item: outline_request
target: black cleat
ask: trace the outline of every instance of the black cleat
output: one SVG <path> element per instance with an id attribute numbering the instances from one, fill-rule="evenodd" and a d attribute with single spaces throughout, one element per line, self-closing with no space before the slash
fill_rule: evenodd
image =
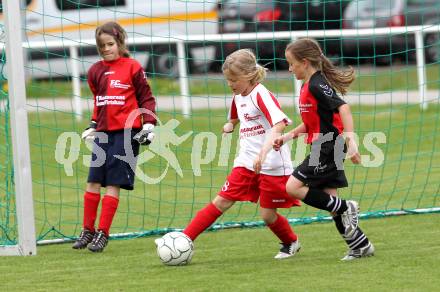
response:
<path id="1" fill-rule="evenodd" d="M 90 251 L 95 252 L 102 252 L 108 243 L 108 238 L 106 234 L 103 231 L 99 230 L 100 231 L 96 232 L 94 236 L 92 241 L 87 246 Z"/>
<path id="2" fill-rule="evenodd" d="M 72 248 L 75 249 L 83 249 L 93 240 L 94 236 L 95 233 L 92 232 L 86 229 L 83 229 L 80 234 L 80 235 L 73 245 Z"/>

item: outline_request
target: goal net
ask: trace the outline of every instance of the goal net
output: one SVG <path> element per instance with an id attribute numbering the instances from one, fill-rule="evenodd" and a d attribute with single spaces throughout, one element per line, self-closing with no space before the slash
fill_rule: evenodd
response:
<path id="1" fill-rule="evenodd" d="M 220 66 L 227 55 L 238 48 L 250 48 L 254 50 L 260 63 L 270 70 L 264 83 L 274 94 L 296 126 L 301 121 L 294 102 L 298 95 L 298 85 L 287 69 L 284 53 L 285 45 L 293 39 L 307 35 L 318 40 L 327 56 L 339 66 L 354 66 L 357 77 L 345 99 L 351 106 L 364 164 L 360 166 L 344 162 L 350 187 L 340 190 L 340 197 L 360 201 L 362 217 L 371 217 L 422 212 L 438 212 L 440 207 L 440 177 L 439 34 L 436 24 L 440 18 L 440 6 L 434 1 L 407 1 L 405 8 L 395 13 L 393 1 L 227 1 L 77 0 L 32 0 L 22 4 L 22 28 L 15 33 L 22 33 L 24 42 L 28 120 L 36 233 L 38 243 L 74 239 L 82 229 L 83 199 L 91 152 L 79 135 L 89 123 L 93 106 L 93 96 L 87 86 L 86 73 L 92 64 L 99 60 L 94 41 L 95 26 L 111 20 L 119 22 L 127 31 L 130 54 L 144 66 L 153 94 L 157 100 L 158 127 L 156 141 L 149 147 L 141 147 L 134 191 L 121 191 L 120 203 L 111 231 L 113 237 L 130 237 L 155 234 L 184 227 L 196 212 L 216 196 L 232 167 L 237 148 L 238 133 L 222 136 L 221 129 L 226 120 L 232 95 L 221 73 Z M 0 228 L 0 245 L 14 245 L 17 241 L 14 177 L 10 132 L 8 82 L 5 66 L 14 66 L 14 60 L 6 60 L 3 49 L 0 56 Z M 263 226 L 257 204 L 238 203 L 220 218 L 212 228 Z M 294 224 L 328 220 L 328 214 L 305 206 L 280 211 Z M 293 164 L 298 165 L 309 151 L 301 139 L 291 144 Z M 416 48 L 417 32 L 422 36 L 422 48 Z M 380 13 L 364 14 L 379 7 Z M 2 36 L 0 44 L 9 45 Z"/>

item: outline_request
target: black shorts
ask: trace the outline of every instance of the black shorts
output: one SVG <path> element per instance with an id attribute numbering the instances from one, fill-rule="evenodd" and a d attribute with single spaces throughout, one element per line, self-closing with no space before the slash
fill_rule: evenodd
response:
<path id="1" fill-rule="evenodd" d="M 136 157 L 138 156 L 139 150 L 139 144 L 133 140 L 133 136 L 140 130 L 129 130 L 127 138 L 131 140 L 126 142 L 128 149 L 131 149 L 133 156 L 128 153 L 130 157 L 126 157 L 126 152 L 124 146 L 124 131 L 101 132 L 96 134 L 101 135 L 106 134 L 108 138 L 107 141 L 100 139 L 97 136 L 94 141 L 95 144 L 93 148 L 91 164 L 87 183 L 100 183 L 102 187 L 111 186 L 120 186 L 120 188 L 133 191 L 135 174 L 134 171 L 137 161 Z M 115 156 L 120 156 L 128 161 L 121 160 Z"/>
<path id="2" fill-rule="evenodd" d="M 322 189 L 327 188 L 340 188 L 347 187 L 348 183 L 345 174 L 343 163 L 346 150 L 344 145 L 344 153 L 337 153 L 336 158 L 334 149 L 332 145 L 324 145 L 319 152 L 318 152 L 312 151 L 300 165 L 296 167 L 292 175 L 309 187 Z M 319 156 L 313 154 L 319 153 Z"/>

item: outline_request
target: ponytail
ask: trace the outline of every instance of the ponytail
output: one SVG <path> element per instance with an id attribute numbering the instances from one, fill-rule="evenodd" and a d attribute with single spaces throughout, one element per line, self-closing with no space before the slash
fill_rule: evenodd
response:
<path id="1" fill-rule="evenodd" d="M 350 85 L 355 79 L 354 69 L 350 66 L 347 70 L 337 68 L 323 53 L 318 43 L 314 40 L 306 38 L 303 38 L 291 43 L 287 46 L 286 51 L 288 52 L 298 60 L 306 59 L 310 62 L 311 66 L 318 70 L 320 70 L 327 81 L 334 89 L 344 95 L 346 94 Z"/>
<path id="2" fill-rule="evenodd" d="M 348 88 L 355 78 L 354 69 L 350 66 L 347 70 L 340 69 L 333 65 L 331 61 L 323 55 L 321 57 L 321 70 L 324 76 L 332 88 L 344 95 L 348 92 Z"/>
<path id="3" fill-rule="evenodd" d="M 255 74 L 254 78 L 249 81 L 253 84 L 255 84 L 261 82 L 265 79 L 267 72 L 267 68 L 264 67 L 257 63 L 256 66 Z"/>
<path id="4" fill-rule="evenodd" d="M 256 58 L 254 54 L 251 50 L 247 49 L 240 49 L 228 55 L 222 67 L 223 73 L 227 76 L 248 80 L 251 84 L 255 84 L 261 82 L 265 79 L 267 70 L 266 68 L 257 63 Z"/>

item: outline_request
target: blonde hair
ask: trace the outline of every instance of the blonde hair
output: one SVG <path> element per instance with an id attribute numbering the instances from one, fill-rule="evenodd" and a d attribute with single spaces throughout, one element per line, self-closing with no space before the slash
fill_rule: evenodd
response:
<path id="1" fill-rule="evenodd" d="M 118 23 L 110 21 L 112 22 L 107 22 L 97 27 L 95 33 L 95 38 L 97 46 L 98 52 L 102 56 L 101 47 L 101 42 L 99 38 L 101 34 L 107 34 L 112 36 L 115 40 L 118 46 L 120 56 L 126 57 L 130 57 L 129 52 L 125 43 L 125 39 L 127 38 L 127 33 Z"/>
<path id="2" fill-rule="evenodd" d="M 318 43 L 314 40 L 306 38 L 302 38 L 291 43 L 286 47 L 286 52 L 289 52 L 295 59 L 300 60 L 307 59 L 313 68 L 321 71 L 328 82 L 334 89 L 344 95 L 346 94 L 350 85 L 355 79 L 354 69 L 350 67 L 346 70 L 339 69 L 335 66 L 332 63 L 327 57 L 325 57 Z"/>
<path id="3" fill-rule="evenodd" d="M 222 70 L 225 76 L 239 79 L 248 80 L 251 84 L 255 84 L 260 82 L 264 80 L 266 76 L 267 69 L 257 63 L 256 58 L 254 54 L 251 50 L 247 49 L 240 49 L 228 55 L 222 67 Z"/>

